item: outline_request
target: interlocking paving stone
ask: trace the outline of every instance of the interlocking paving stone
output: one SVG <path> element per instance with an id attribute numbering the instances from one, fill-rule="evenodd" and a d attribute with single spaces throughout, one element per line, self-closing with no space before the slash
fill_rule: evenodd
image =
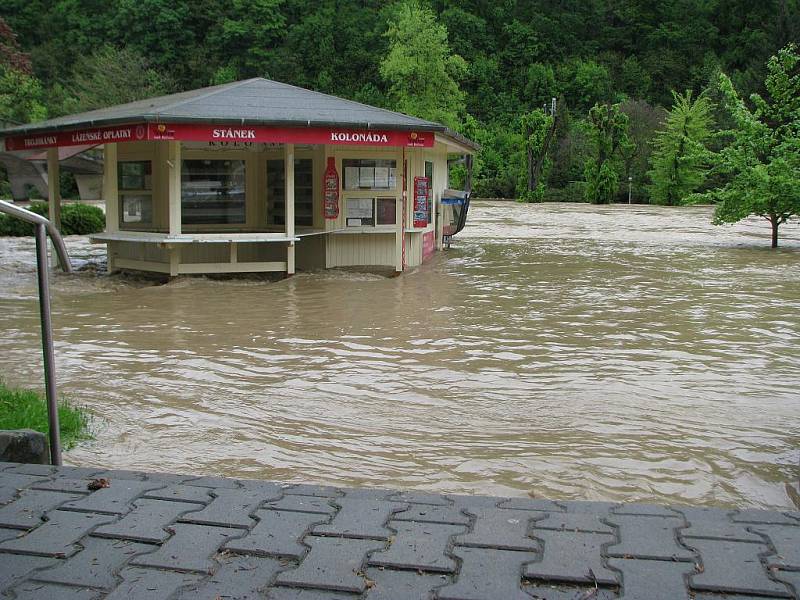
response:
<path id="1" fill-rule="evenodd" d="M 452 503 L 447 497 L 435 494 L 409 491 L 405 491 L 390 495 L 389 499 L 393 501 L 419 504 L 443 506 L 450 506 Z"/>
<path id="2" fill-rule="evenodd" d="M 0 554 L 0 597 L 8 589 L 16 583 L 21 581 L 34 571 L 56 564 L 58 561 L 53 558 L 35 556 L 8 554 Z"/>
<path id="3" fill-rule="evenodd" d="M 493 508 L 477 509 L 464 509 L 475 518 L 472 532 L 455 538 L 455 544 L 464 546 L 493 548 L 510 550 L 531 551 L 538 551 L 538 543 L 528 535 L 529 529 L 529 522 L 537 516 L 536 512 Z"/>
<path id="4" fill-rule="evenodd" d="M 609 514 L 612 509 L 621 505 L 618 503 L 595 501 L 563 501 L 558 503 L 563 505 L 567 512 L 600 514 L 603 515 Z"/>
<path id="5" fill-rule="evenodd" d="M 166 487 L 145 492 L 142 496 L 142 498 L 167 500 L 185 502 L 192 502 L 200 504 L 209 504 L 213 499 L 209 492 L 211 491 L 209 488 L 179 484 L 173 484 Z"/>
<path id="6" fill-rule="evenodd" d="M 360 600 L 364 596 L 350 593 L 327 590 L 294 588 L 278 586 L 269 588 L 266 593 L 267 600 Z"/>
<path id="7" fill-rule="evenodd" d="M 638 503 L 626 503 L 610 509 L 610 514 L 621 515 L 658 516 L 665 517 L 679 517 L 680 515 L 675 511 L 667 507 Z"/>
<path id="8" fill-rule="evenodd" d="M 252 554 L 291 557 L 299 560 L 306 554 L 307 548 L 300 541 L 309 529 L 315 525 L 326 521 L 328 517 L 324 515 L 296 512 L 268 510 L 260 510 L 255 513 L 259 519 L 258 524 L 243 537 L 232 540 L 225 544 L 225 549 L 235 552 Z"/>
<path id="9" fill-rule="evenodd" d="M 368 500 L 390 500 L 390 497 L 397 493 L 394 490 L 378 488 L 343 488 L 341 490 L 345 498 Z"/>
<path id="10" fill-rule="evenodd" d="M 695 572 L 694 564 L 656 560 L 645 560 L 612 558 L 608 560 L 608 565 L 612 568 L 618 569 L 622 573 L 621 600 L 689 600 L 690 596 L 686 584 L 686 577 Z"/>
<path id="11" fill-rule="evenodd" d="M 21 531 L 16 529 L 8 529 L 0 528 L 0 542 L 22 536 L 25 534 Z"/>
<path id="12" fill-rule="evenodd" d="M 538 555 L 534 553 L 483 548 L 458 547 L 452 551 L 462 562 L 459 576 L 456 582 L 439 589 L 437 598 L 441 600 L 485 600 L 489 598 L 501 598 L 505 600 L 530 600 L 530 596 L 523 591 L 521 586 L 523 565 L 536 559 Z"/>
<path id="13" fill-rule="evenodd" d="M 174 571 L 129 567 L 119 572 L 123 582 L 107 596 L 104 600 L 167 600 L 179 589 L 185 586 L 195 584 L 201 580 L 201 576 L 196 574 L 179 573 Z"/>
<path id="14" fill-rule="evenodd" d="M 776 551 L 777 555 L 773 555 L 766 558 L 767 566 L 776 566 L 782 569 L 796 570 L 800 570 L 800 526 L 766 525 L 752 525 L 750 529 L 766 536 L 772 544 Z"/>
<path id="15" fill-rule="evenodd" d="M 791 525 L 797 525 L 797 522 L 785 514 L 780 512 L 757 509 L 744 509 L 736 512 L 731 518 L 733 522 L 742 522 L 764 524 Z"/>
<path id="16" fill-rule="evenodd" d="M 337 509 L 330 504 L 330 499 L 326 498 L 308 496 L 288 495 L 284 495 L 281 499 L 267 503 L 264 508 L 279 510 L 299 512 L 304 512 L 316 514 L 331 515 L 337 512 Z"/>
<path id="17" fill-rule="evenodd" d="M 550 500 L 527 498 L 512 498 L 499 503 L 498 508 L 503 508 L 521 510 L 525 510 L 549 512 L 563 512 L 564 508 L 558 504 Z"/>
<path id="18" fill-rule="evenodd" d="M 265 502 L 279 498 L 281 494 L 280 489 L 277 484 L 257 490 L 245 489 L 216 489 L 211 492 L 214 498 L 206 507 L 199 511 L 190 513 L 180 518 L 182 522 L 229 527 L 250 528 L 256 523 L 250 515 Z"/>
<path id="19" fill-rule="evenodd" d="M 456 507 L 427 504 L 411 504 L 407 510 L 398 512 L 393 515 L 392 520 L 397 521 L 410 521 L 451 524 L 466 525 L 470 524 L 470 517 Z"/>
<path id="20" fill-rule="evenodd" d="M 283 585 L 360 593 L 366 589 L 366 579 L 361 575 L 368 553 L 384 548 L 384 542 L 366 539 L 330 538 L 307 536 L 304 541 L 311 546 L 310 552 L 296 569 L 280 573 L 277 578 L 277 582 Z"/>
<path id="21" fill-rule="evenodd" d="M 12 590 L 15 600 L 95 600 L 101 598 L 103 594 L 98 590 L 86 588 L 79 588 L 35 581 L 27 581 L 20 584 Z"/>
<path id="22" fill-rule="evenodd" d="M 694 554 L 686 548 L 678 544 L 676 530 L 686 524 L 682 518 L 623 515 L 612 515 L 607 518 L 608 522 L 618 527 L 620 542 L 607 547 L 607 555 L 615 557 L 691 561 L 695 559 Z"/>
<path id="23" fill-rule="evenodd" d="M 456 495 L 450 495 L 449 498 L 453 501 L 454 505 L 460 509 L 492 509 L 496 508 L 501 504 L 508 502 L 510 498 L 502 497 L 478 496 Z"/>
<path id="24" fill-rule="evenodd" d="M 365 575 L 373 584 L 368 590 L 365 596 L 365 600 L 429 600 L 431 596 L 431 591 L 447 584 L 450 580 L 449 576 L 441 574 L 430 574 L 411 571 L 396 571 L 388 569 L 368 568 Z"/>
<path id="25" fill-rule="evenodd" d="M 120 540 L 110 540 L 91 538 L 86 538 L 80 542 L 84 549 L 65 561 L 60 561 L 57 566 L 38 572 L 30 578 L 39 581 L 108 589 L 115 587 L 119 580 L 113 574 L 136 555 L 152 551 L 154 546 Z"/>
<path id="26" fill-rule="evenodd" d="M 601 554 L 603 545 L 613 541 L 615 537 L 605 534 L 581 533 L 562 531 L 534 530 L 534 536 L 543 542 L 543 553 L 541 561 L 526 565 L 524 574 L 526 578 L 581 583 L 597 583 L 605 585 L 614 585 L 618 583 L 618 576 L 604 566 Z"/>
<path id="27" fill-rule="evenodd" d="M 215 476 L 207 476 L 192 479 L 188 479 L 183 482 L 186 485 L 210 488 L 243 489 L 238 480 Z"/>
<path id="28" fill-rule="evenodd" d="M 198 509 L 200 505 L 193 503 L 176 502 L 151 499 L 140 499 L 133 502 L 134 508 L 118 521 L 98 528 L 92 534 L 101 537 L 125 539 L 153 543 L 159 543 L 165 541 L 171 535 L 164 529 L 176 520 L 182 514 Z"/>
<path id="29" fill-rule="evenodd" d="M 457 565 L 453 559 L 447 556 L 447 551 L 451 537 L 455 535 L 467 531 L 465 527 L 457 525 L 430 523 L 408 522 L 392 522 L 391 525 L 397 532 L 388 550 L 377 552 L 372 554 L 369 561 L 370 565 L 390 567 L 397 569 L 408 569 L 449 573 L 455 572 Z"/>
<path id="30" fill-rule="evenodd" d="M 317 526 L 312 533 L 319 535 L 327 535 L 366 539 L 386 540 L 392 535 L 392 531 L 385 526 L 392 514 L 407 509 L 408 504 L 371 499 L 355 498 L 347 496 L 333 500 L 335 505 L 341 507 L 329 524 Z"/>
<path id="31" fill-rule="evenodd" d="M 794 587 L 796 598 L 800 598 L 800 571 L 775 571 L 774 574 L 775 578 Z"/>
<path id="32" fill-rule="evenodd" d="M 772 595 L 783 597 L 790 597 L 787 586 L 769 579 L 758 555 L 769 552 L 768 546 L 759 544 L 714 540 L 692 539 L 686 543 L 698 551 L 702 559 L 703 572 L 690 577 L 690 588 L 696 590 L 737 593 L 741 594 Z"/>
<path id="33" fill-rule="evenodd" d="M 69 501 L 79 498 L 77 495 L 46 491 L 30 490 L 23 490 L 20 494 L 19 498 L 5 505 L 0 508 L 0 526 L 11 528 L 29 529 L 39 526 L 45 513 Z"/>
<path id="34" fill-rule="evenodd" d="M 75 545 L 79 540 L 97 526 L 111 522 L 113 517 L 104 515 L 70 512 L 57 510 L 47 514 L 47 521 L 22 537 L 0 543 L 0 551 L 6 551 L 44 556 L 69 557 L 81 548 Z"/>
<path id="35" fill-rule="evenodd" d="M 131 502 L 145 492 L 159 488 L 164 487 L 164 483 L 117 479 L 111 481 L 110 487 L 98 489 L 89 495 L 63 505 L 61 509 L 66 510 L 107 514 L 126 514 L 131 508 Z"/>
<path id="36" fill-rule="evenodd" d="M 322 486 L 306 484 L 297 484 L 284 488 L 284 493 L 288 495 L 296 495 L 311 496 L 331 498 L 339 497 L 343 495 L 342 491 L 337 488 L 329 486 Z"/>
<path id="37" fill-rule="evenodd" d="M 0 473 L 0 505 L 5 504 L 15 499 L 18 495 L 19 491 L 24 489 L 39 482 L 44 482 L 49 481 L 41 476 L 11 473 Z"/>
<path id="38" fill-rule="evenodd" d="M 74 494 L 87 495 L 91 493 L 89 486 L 92 479 L 75 479 L 63 477 L 56 477 L 48 480 L 42 480 L 38 483 L 35 483 L 30 486 L 31 489 L 42 490 L 57 491 Z"/>
<path id="39" fill-rule="evenodd" d="M 586 513 L 544 513 L 541 518 L 536 518 L 532 526 L 536 529 L 566 530 L 593 533 L 601 533 L 614 534 L 614 528 L 602 522 L 600 516 L 596 514 Z"/>
<path id="40" fill-rule="evenodd" d="M 275 559 L 252 556 L 228 555 L 221 555 L 216 558 L 220 565 L 214 574 L 199 583 L 185 587 L 175 596 L 175 600 L 253 600 L 264 597 L 263 590 L 269 585 L 276 575 L 283 567 L 281 562 Z"/>
<path id="41" fill-rule="evenodd" d="M 551 585 L 534 582 L 524 582 L 523 589 L 529 594 L 529 598 L 536 600 L 614 600 L 618 599 L 618 594 L 611 590 L 592 586 L 560 585 Z"/>
<path id="42" fill-rule="evenodd" d="M 690 526 L 679 531 L 679 535 L 683 538 L 700 538 L 763 543 L 763 539 L 758 535 L 748 530 L 748 524 L 733 522 L 730 517 L 730 511 L 715 509 L 679 506 L 674 508 L 682 513 Z"/>
<path id="43" fill-rule="evenodd" d="M 175 534 L 154 552 L 136 557 L 131 561 L 132 565 L 155 567 L 182 571 L 211 573 L 216 565 L 212 558 L 223 544 L 231 538 L 242 535 L 241 530 L 200 525 L 186 524 L 177 524 L 170 527 Z"/>

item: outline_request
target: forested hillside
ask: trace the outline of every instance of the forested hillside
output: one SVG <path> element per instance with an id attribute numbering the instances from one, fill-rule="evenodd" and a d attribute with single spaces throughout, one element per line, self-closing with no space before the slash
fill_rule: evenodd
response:
<path id="1" fill-rule="evenodd" d="M 203 0 L 1 0 L 0 14 L 17 38 L 19 59 L 8 36 L 0 47 L 0 60 L 7 80 L 11 60 L 31 60 L 22 66 L 27 104 L 6 101 L 6 119 L 23 120 L 53 116 L 151 94 L 181 90 L 255 76 L 263 76 L 376 105 L 409 110 L 395 84 L 403 72 L 401 54 L 388 58 L 394 43 L 420 44 L 419 33 L 441 52 L 430 61 L 439 61 L 463 94 L 444 85 L 431 68 L 431 92 L 454 98 L 451 124 L 484 145 L 477 164 L 476 189 L 481 196 L 519 197 L 526 190 L 526 114 L 557 97 L 559 120 L 543 171 L 550 199 L 581 200 L 575 186 L 583 181 L 592 143 L 588 112 L 597 103 L 617 103 L 630 122 L 624 181 L 632 177 L 634 199 L 646 198 L 651 182 L 647 172 L 653 137 L 673 102 L 672 90 L 702 92 L 721 70 L 727 74 L 742 97 L 762 90 L 768 58 L 789 42 L 800 39 L 799 0 L 677 0 L 659 2 L 640 0 L 556 0 L 540 1 L 436 0 L 429 4 L 432 23 L 411 15 L 404 24 L 399 6 L 373 0 Z M 447 42 L 436 36 L 445 27 Z M 627 185 L 620 185 L 617 194 L 627 194 Z"/>

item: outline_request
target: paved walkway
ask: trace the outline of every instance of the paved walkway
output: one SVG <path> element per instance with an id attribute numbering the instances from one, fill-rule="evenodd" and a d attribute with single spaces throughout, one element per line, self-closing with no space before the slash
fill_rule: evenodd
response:
<path id="1" fill-rule="evenodd" d="M 122 471 L 0 463 L 0 597 L 50 599 L 271 598 L 277 600 L 531 600 L 603 600 L 621 598 L 628 600 L 751 600 L 769 598 L 796 598 L 800 585 L 800 512 L 734 511 L 701 508 L 440 495 L 372 489 L 352 489 Z"/>

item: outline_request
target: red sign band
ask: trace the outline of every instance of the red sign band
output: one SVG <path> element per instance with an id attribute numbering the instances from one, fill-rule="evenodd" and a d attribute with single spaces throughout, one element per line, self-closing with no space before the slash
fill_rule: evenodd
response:
<path id="1" fill-rule="evenodd" d="M 435 134 L 428 132 L 354 130 L 341 129 L 212 125 L 149 123 L 35 134 L 5 137 L 6 151 L 33 150 L 54 147 L 138 141 L 171 140 L 205 142 L 273 143 L 360 145 L 383 147 L 433 147 Z"/>

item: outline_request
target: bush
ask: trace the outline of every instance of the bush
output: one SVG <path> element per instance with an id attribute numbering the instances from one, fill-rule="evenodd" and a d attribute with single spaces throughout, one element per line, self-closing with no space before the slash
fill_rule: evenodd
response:
<path id="1" fill-rule="evenodd" d="M 62 223 L 62 233 L 65 235 L 84 235 L 101 232 L 105 227 L 105 217 L 103 211 L 99 207 L 83 204 L 69 204 L 62 207 L 61 221 Z"/>
<path id="2" fill-rule="evenodd" d="M 84 235 L 101 232 L 105 227 L 105 217 L 102 210 L 98 207 L 84 204 L 67 204 L 62 206 L 61 217 L 62 224 L 61 231 L 63 235 Z M 11 216 L 0 213 L 0 236 L 32 236 L 35 230 L 33 225 Z M 48 217 L 48 204 L 43 202 L 34 202 L 27 208 L 31 211 L 43 216 Z"/>

